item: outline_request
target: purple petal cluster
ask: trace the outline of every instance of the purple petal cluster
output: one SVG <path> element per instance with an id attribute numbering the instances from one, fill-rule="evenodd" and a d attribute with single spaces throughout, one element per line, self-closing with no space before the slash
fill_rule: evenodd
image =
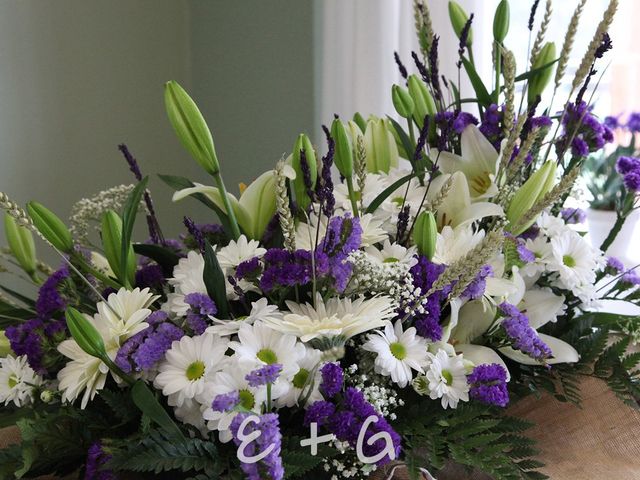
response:
<path id="1" fill-rule="evenodd" d="M 142 289 L 147 288 L 160 290 L 166 283 L 162 268 L 156 264 L 149 264 L 137 269 L 135 276 L 135 282 L 136 286 Z"/>
<path id="2" fill-rule="evenodd" d="M 616 257 L 611 256 L 607 258 L 606 268 L 605 266 L 606 272 L 612 275 L 616 275 L 622 273 L 625 269 L 624 264 Z"/>
<path id="3" fill-rule="evenodd" d="M 67 303 L 60 294 L 60 288 L 63 283 L 69 276 L 69 271 L 67 267 L 63 267 L 52 274 L 47 279 L 42 285 L 39 290 L 35 306 L 38 317 L 44 320 L 50 319 L 57 313 L 63 312 L 66 309 Z"/>
<path id="4" fill-rule="evenodd" d="M 353 387 L 347 387 L 340 403 L 336 398 L 334 402 L 318 401 L 310 405 L 305 415 L 304 423 L 307 427 L 310 423 L 315 422 L 335 435 L 339 440 L 348 442 L 352 448 L 355 448 L 359 436 L 366 420 L 370 417 L 375 417 L 377 422 L 369 424 L 364 434 L 363 453 L 370 458 L 385 449 L 386 443 L 382 438 L 370 445 L 370 438 L 380 432 L 387 432 L 393 441 L 396 457 L 399 457 L 401 449 L 401 437 L 391 426 L 384 417 L 377 412 L 373 406 L 365 398 L 361 391 Z M 388 463 L 390 459 L 386 455 L 376 464 L 380 466 Z"/>
<path id="5" fill-rule="evenodd" d="M 344 378 L 343 370 L 338 362 L 331 362 L 325 364 L 321 369 L 321 373 L 322 381 L 320 387 L 321 392 L 328 398 L 332 398 L 338 394 L 342 389 Z"/>
<path id="6" fill-rule="evenodd" d="M 512 347 L 519 350 L 537 360 L 541 361 L 552 356 L 551 350 L 540 338 L 535 330 L 530 326 L 528 317 L 513 305 L 505 302 L 499 305 L 499 308 L 504 317 L 501 324 Z"/>
<path id="7" fill-rule="evenodd" d="M 258 277 L 262 270 L 259 257 L 254 257 L 239 264 L 236 269 L 236 278 L 240 279 L 251 280 L 255 279 Z"/>
<path id="8" fill-rule="evenodd" d="M 280 287 L 292 287 L 298 285 L 305 285 L 312 281 L 313 275 L 313 270 L 312 253 L 307 250 L 298 250 L 291 252 L 285 249 L 277 248 L 272 248 L 267 251 L 263 257 L 264 269 L 263 273 L 260 279 L 260 288 L 265 292 L 269 292 Z M 328 274 L 330 269 L 329 264 L 329 259 L 326 253 L 317 250 L 315 254 L 315 272 L 317 277 L 321 277 Z"/>
<path id="9" fill-rule="evenodd" d="M 500 149 L 500 145 L 503 138 L 503 130 L 501 126 L 503 119 L 503 112 L 497 104 L 491 104 L 485 111 L 479 129 L 481 133 L 485 136 L 498 152 Z M 513 119 L 505 119 L 505 122 L 513 122 Z"/>
<path id="10" fill-rule="evenodd" d="M 186 316 L 186 323 L 193 333 L 200 336 L 205 331 L 209 324 L 209 316 L 217 314 L 217 308 L 213 300 L 208 295 L 200 293 L 190 293 L 185 296 L 184 300 L 190 307 Z"/>
<path id="11" fill-rule="evenodd" d="M 327 127 L 323 125 L 323 131 L 325 135 L 328 147 L 327 153 L 322 159 L 322 165 L 320 178 L 316 185 L 316 195 L 318 202 L 320 202 L 322 211 L 327 217 L 331 217 L 333 215 L 335 208 L 335 198 L 333 192 L 334 188 L 331 170 L 332 170 L 333 160 L 335 152 L 335 143 Z"/>
<path id="12" fill-rule="evenodd" d="M 481 267 L 481 268 L 476 277 L 465 289 L 461 295 L 462 298 L 473 300 L 479 298 L 484 294 L 486 287 L 486 278 L 494 275 L 493 268 L 489 265 L 485 265 Z"/>
<path id="13" fill-rule="evenodd" d="M 451 290 L 451 286 L 447 286 L 441 290 L 435 292 L 428 297 L 425 307 L 426 312 L 414 315 L 414 324 L 419 335 L 434 341 L 439 341 L 442 337 L 443 330 L 440 323 L 442 311 L 442 303 L 447 297 Z M 414 287 L 420 288 L 421 292 L 425 293 L 429 291 L 434 283 L 444 271 L 447 267 L 444 265 L 436 264 L 430 261 L 424 256 L 418 256 L 418 263 L 411 268 L 410 273 L 412 277 Z"/>
<path id="14" fill-rule="evenodd" d="M 565 223 L 570 224 L 578 224 L 586 222 L 586 212 L 579 208 L 563 208 L 560 213 Z"/>
<path id="15" fill-rule="evenodd" d="M 212 406 L 213 411 L 222 412 L 228 412 L 232 410 L 240 403 L 239 392 L 234 390 L 233 392 L 222 394 L 217 395 L 212 402 L 211 408 Z"/>
<path id="16" fill-rule="evenodd" d="M 603 121 L 604 125 L 608 127 L 609 129 L 614 130 L 621 127 L 621 123 L 620 120 L 619 115 L 617 116 L 606 116 Z M 640 122 L 638 125 L 640 126 Z"/>
<path id="17" fill-rule="evenodd" d="M 166 352 L 170 348 L 173 341 L 178 340 L 185 334 L 182 330 L 168 320 L 168 315 L 162 311 L 157 311 L 150 314 L 146 321 L 150 326 L 133 336 L 124 343 L 117 352 L 115 363 L 126 373 L 151 369 L 155 364 L 163 358 Z"/>
<path id="18" fill-rule="evenodd" d="M 638 112 L 634 112 L 629 115 L 629 116 L 626 123 L 626 126 L 629 131 L 633 133 L 640 132 L 640 113 Z"/>
<path id="19" fill-rule="evenodd" d="M 324 252 L 331 258 L 338 257 L 336 258 L 344 259 L 352 252 L 360 247 L 362 235 L 363 231 L 358 218 L 354 218 L 348 213 L 343 216 L 337 216 L 330 219 L 326 235 L 320 243 L 318 249 Z"/>
<path id="20" fill-rule="evenodd" d="M 250 372 L 245 378 L 251 387 L 257 387 L 275 383 L 279 376 L 282 370 L 282 364 L 270 364 Z"/>
<path id="21" fill-rule="evenodd" d="M 266 478 L 273 480 L 280 480 L 284 478 L 284 469 L 281 456 L 282 436 L 280 431 L 278 414 L 272 413 L 268 413 L 259 417 L 259 422 L 248 422 L 242 433 L 248 435 L 254 431 L 259 431 L 260 435 L 252 442 L 249 443 L 244 449 L 244 455 L 250 457 L 273 447 L 267 456 L 258 463 L 241 463 L 241 468 L 249 480 L 260 480 Z M 238 413 L 231 422 L 230 429 L 233 435 L 234 443 L 239 446 L 243 443 L 238 436 L 238 431 L 243 422 L 249 415 L 245 413 Z"/>
<path id="22" fill-rule="evenodd" d="M 470 113 L 464 112 L 460 112 L 456 117 L 453 123 L 453 128 L 456 133 L 461 134 L 468 125 L 478 125 L 478 119 Z"/>
<path id="23" fill-rule="evenodd" d="M 632 157 L 620 156 L 616 163 L 616 169 L 619 174 L 623 176 L 623 181 L 628 191 L 635 192 L 640 191 L 640 159 Z"/>
<path id="24" fill-rule="evenodd" d="M 631 286 L 636 286 L 640 285 L 640 275 L 633 270 L 626 273 L 621 277 L 620 282 L 627 284 Z"/>
<path id="25" fill-rule="evenodd" d="M 509 396 L 506 382 L 507 378 L 507 373 L 504 367 L 498 364 L 483 364 L 475 367 L 471 374 L 467 377 L 467 381 L 470 386 L 470 397 L 485 404 L 505 407 L 509 401 Z"/>
<path id="26" fill-rule="evenodd" d="M 574 156 L 583 157 L 592 152 L 600 150 L 605 144 L 613 141 L 613 134 L 610 128 L 600 122 L 596 116 L 592 114 L 591 109 L 584 100 L 577 103 L 569 103 L 566 108 L 566 112 L 562 121 L 564 129 L 563 135 L 558 138 L 556 145 L 559 153 L 564 154 L 570 147 L 571 151 Z M 571 139 L 571 145 L 566 144 Z"/>
<path id="27" fill-rule="evenodd" d="M 111 458 L 111 455 L 104 452 L 102 448 L 101 442 L 95 442 L 90 447 L 87 453 L 87 455 L 84 480 L 116 480 L 116 476 L 112 471 L 102 468 Z"/>

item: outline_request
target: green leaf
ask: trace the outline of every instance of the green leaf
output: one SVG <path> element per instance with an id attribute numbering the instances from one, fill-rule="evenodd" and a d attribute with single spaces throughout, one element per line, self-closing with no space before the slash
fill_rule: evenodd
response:
<path id="1" fill-rule="evenodd" d="M 554 64 L 560 59 L 558 58 L 543 65 L 537 68 L 528 71 L 515 77 L 516 82 L 527 80 Z"/>
<path id="2" fill-rule="evenodd" d="M 413 164 L 414 162 L 414 155 L 415 147 L 412 143 L 409 137 L 405 131 L 402 127 L 396 120 L 389 116 L 386 116 L 392 125 L 396 132 L 406 155 L 405 158 Z"/>
<path id="3" fill-rule="evenodd" d="M 221 318 L 228 318 L 228 307 L 226 295 L 226 280 L 218 261 L 215 252 L 209 242 L 205 240 L 204 263 L 205 261 L 203 278 L 207 291 L 208 296 L 214 301 L 218 310 L 218 313 Z"/>
<path id="4" fill-rule="evenodd" d="M 134 244 L 133 247 L 134 251 L 138 254 L 154 260 L 162 269 L 165 276 L 172 276 L 173 269 L 179 262 L 180 257 L 172 251 L 164 247 L 150 244 Z"/>
<path id="5" fill-rule="evenodd" d="M 164 408 L 159 402 L 154 394 L 149 388 L 144 381 L 138 380 L 134 385 L 131 390 L 133 402 L 140 410 L 169 434 L 179 439 L 184 440 L 184 436 L 182 432 Z"/>
<path id="6" fill-rule="evenodd" d="M 231 237 L 231 227 L 226 212 L 218 207 L 205 195 L 201 193 L 197 193 L 190 196 L 199 201 L 215 212 L 219 219 L 227 236 Z M 182 189 L 194 187 L 194 183 L 185 177 L 169 175 L 159 174 L 159 178 L 167 185 L 175 190 L 182 190 Z"/>
<path id="7" fill-rule="evenodd" d="M 472 63 L 467 59 L 461 56 L 461 60 L 465 69 L 476 94 L 478 101 L 482 106 L 487 107 L 491 104 L 492 100 L 490 95 Z"/>
<path id="8" fill-rule="evenodd" d="M 148 182 L 148 177 L 144 177 L 137 185 L 128 197 L 123 209 L 122 222 L 123 220 L 122 233 L 121 258 L 121 264 L 120 266 L 123 278 L 127 278 L 132 286 L 134 282 L 132 278 L 136 272 L 128 272 L 129 255 L 131 246 L 131 240 L 133 229 L 140 203 Z"/>
<path id="9" fill-rule="evenodd" d="M 413 173 L 405 176 L 401 178 L 388 187 L 379 194 L 371 203 L 366 209 L 365 213 L 374 213 L 381 204 L 396 190 L 401 186 L 409 181 L 413 178 L 417 177 L 418 174 Z"/>

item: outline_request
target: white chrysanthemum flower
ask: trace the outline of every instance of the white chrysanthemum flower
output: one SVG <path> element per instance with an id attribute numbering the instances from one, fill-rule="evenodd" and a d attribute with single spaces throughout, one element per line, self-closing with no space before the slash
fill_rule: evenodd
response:
<path id="1" fill-rule="evenodd" d="M 545 235 L 541 234 L 534 239 L 527 239 L 525 242 L 525 248 L 532 252 L 535 258 L 533 262 L 528 263 L 522 267 L 521 272 L 523 276 L 531 277 L 545 270 L 547 264 L 552 256 L 550 243 Z"/>
<path id="2" fill-rule="evenodd" d="M 361 296 L 356 299 L 332 297 L 324 301 L 321 296 L 317 293 L 315 306 L 307 303 L 303 304 L 287 301 L 287 305 L 291 313 L 286 313 L 281 321 L 275 322 L 266 322 L 273 329 L 299 337 L 304 343 L 317 338 L 343 336 L 347 339 L 364 332 L 382 327 L 386 321 L 395 315 L 396 304 L 390 297 L 382 295 L 367 299 Z"/>
<path id="3" fill-rule="evenodd" d="M 225 271 L 235 268 L 241 263 L 254 257 L 263 255 L 266 253 L 266 249 L 260 247 L 258 241 L 254 240 L 248 241 L 246 235 L 241 235 L 237 241 L 231 240 L 227 246 L 221 248 L 216 252 L 219 263 L 222 269 Z"/>
<path id="4" fill-rule="evenodd" d="M 368 336 L 368 341 L 363 345 L 363 349 L 377 354 L 375 361 L 375 372 L 389 377 L 403 389 L 413 378 L 412 369 L 424 374 L 423 368 L 428 364 L 427 340 L 416 335 L 415 326 L 403 331 L 402 323 L 399 319 L 393 326 L 390 322 L 385 326 L 384 331 L 377 331 Z"/>
<path id="5" fill-rule="evenodd" d="M 132 336 L 148 327 L 145 321 L 152 311 L 147 307 L 159 297 L 149 294 L 149 289 L 128 291 L 122 287 L 117 293 L 110 294 L 106 302 L 100 302 L 97 306 L 98 313 L 92 317 L 86 316 L 88 321 L 92 323 L 103 339 L 107 355 L 114 360 L 121 345 Z M 93 399 L 97 391 L 104 387 L 109 371 L 109 367 L 99 359 L 94 357 L 83 351 L 73 338 L 60 343 L 57 350 L 71 360 L 58 372 L 59 388 L 63 393 L 62 401 L 74 402 L 84 390 L 80 408 L 85 408 L 89 400 Z"/>
<path id="6" fill-rule="evenodd" d="M 298 361 L 299 370 L 291 380 L 291 386 L 286 393 L 277 400 L 277 406 L 280 407 L 286 406 L 291 407 L 298 405 L 301 395 L 308 396 L 305 406 L 310 405 L 316 401 L 324 400 L 319 390 L 321 379 L 320 364 L 322 355 L 321 351 L 306 346 L 304 357 Z M 313 378 L 308 378 L 313 374 Z"/>
<path id="7" fill-rule="evenodd" d="M 431 399 L 441 398 L 442 407 L 446 409 L 449 407 L 456 408 L 459 401 L 468 401 L 469 397 L 468 394 L 469 388 L 466 377 L 466 371 L 462 355 L 450 356 L 443 350 L 439 350 L 435 355 L 431 353 L 428 354 L 430 363 L 427 369 L 426 378 L 428 381 L 429 395 Z"/>
<path id="8" fill-rule="evenodd" d="M 22 356 L 14 357 L 10 355 L 4 358 L 0 358 L 0 402 L 6 406 L 12 401 L 16 407 L 21 407 L 33 401 L 33 393 L 34 387 L 42 384 L 42 378 L 30 367 L 26 356 Z"/>
<path id="9" fill-rule="evenodd" d="M 299 370 L 298 363 L 305 355 L 305 348 L 303 344 L 298 342 L 295 336 L 282 333 L 272 328 L 266 323 L 260 321 L 251 325 L 243 323 L 238 332 L 238 341 L 229 342 L 229 347 L 234 350 L 239 363 L 244 369 L 251 370 L 265 365 L 278 364 L 282 365 L 281 377 L 287 379 L 291 378 Z"/>
<path id="10" fill-rule="evenodd" d="M 570 230 L 566 230 L 565 232 L 552 238 L 550 243 L 552 256 L 548 264 L 548 270 L 558 273 L 561 286 L 568 289 L 583 285 L 594 284 L 596 276 L 595 271 L 598 265 L 596 252 L 580 235 Z"/>
<path id="11" fill-rule="evenodd" d="M 267 298 L 261 298 L 255 302 L 252 302 L 252 307 L 248 316 L 225 320 L 214 318 L 214 325 L 207 328 L 207 332 L 214 333 L 223 336 L 235 335 L 243 324 L 247 324 L 251 325 L 260 320 L 267 320 L 275 322 L 280 321 L 284 315 L 279 311 L 277 306 L 268 304 Z"/>
<path id="12" fill-rule="evenodd" d="M 437 235 L 436 243 L 436 247 L 433 259 L 435 263 L 450 265 L 454 263 L 465 255 L 482 241 L 485 235 L 485 231 L 481 230 L 474 233 L 472 227 L 468 225 L 461 225 L 454 228 L 447 225 L 443 227 L 442 231 Z"/>
<path id="13" fill-rule="evenodd" d="M 233 438 L 229 428 L 232 421 L 238 412 L 234 411 L 214 411 L 211 407 L 213 400 L 219 395 L 235 392 L 239 393 L 240 406 L 247 410 L 260 414 L 262 410 L 262 405 L 267 400 L 266 386 L 254 387 L 250 386 L 246 378 L 248 372 L 237 363 L 237 359 L 233 358 L 222 371 L 216 373 L 208 384 L 206 390 L 200 397 L 201 403 L 206 406 L 203 412 L 203 417 L 207 422 L 207 429 L 219 431 L 219 437 L 222 442 L 228 442 Z M 272 388 L 272 395 L 278 396 L 277 388 Z"/>
<path id="14" fill-rule="evenodd" d="M 203 257 L 199 252 L 191 250 L 188 254 L 186 258 L 181 258 L 175 267 L 173 273 L 173 277 L 168 280 L 170 285 L 174 287 L 174 293 L 169 293 L 167 302 L 162 308 L 179 316 L 185 316 L 190 307 L 184 300 L 185 296 L 191 293 L 197 293 L 206 294 L 207 290 L 203 279 L 205 262 Z"/>
<path id="15" fill-rule="evenodd" d="M 565 223 L 563 219 L 552 215 L 547 212 L 543 212 L 538 219 L 536 223 L 544 234 L 550 237 L 556 236 L 561 234 L 570 229 Z"/>
<path id="16" fill-rule="evenodd" d="M 174 400 L 175 406 L 181 406 L 186 399 L 193 399 L 204 392 L 206 384 L 222 366 L 228 346 L 228 342 L 211 333 L 204 333 L 203 335 L 192 337 L 185 336 L 181 339 L 173 342 L 171 347 L 167 352 L 164 359 L 158 368 L 158 374 L 153 382 L 157 389 L 161 389 L 165 396 L 175 395 Z"/>
<path id="17" fill-rule="evenodd" d="M 369 213 L 359 216 L 360 225 L 362 229 L 361 244 L 362 247 L 367 247 L 384 240 L 388 238 L 388 234 L 382 227 L 384 221 L 381 219 L 374 218 L 374 214 Z"/>
<path id="18" fill-rule="evenodd" d="M 386 176 L 382 176 L 378 174 L 368 173 L 366 177 L 363 192 L 360 192 L 356 187 L 356 199 L 364 205 L 367 206 L 386 188 Z M 336 202 L 336 206 L 348 212 L 352 212 L 351 202 L 348 191 L 347 182 L 336 184 L 334 191 L 334 195 Z M 354 185 L 357 185 L 357 183 L 354 178 Z"/>
<path id="19" fill-rule="evenodd" d="M 387 264 L 390 263 L 400 263 L 407 264 L 411 268 L 419 261 L 415 257 L 416 247 L 412 246 L 408 248 L 396 243 L 391 244 L 387 238 L 384 242 L 382 250 L 372 246 L 366 248 L 365 251 L 371 258 L 381 263 Z"/>

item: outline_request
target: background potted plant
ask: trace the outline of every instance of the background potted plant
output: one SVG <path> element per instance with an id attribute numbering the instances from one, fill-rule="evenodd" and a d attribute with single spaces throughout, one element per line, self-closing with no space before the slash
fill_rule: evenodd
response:
<path id="1" fill-rule="evenodd" d="M 636 142 L 636 134 L 640 129 L 640 113 L 632 113 L 625 123 L 621 123 L 618 117 L 606 117 L 605 124 L 615 132 L 616 145 L 613 150 L 606 151 L 602 150 L 598 154 L 592 155 L 586 160 L 583 170 L 584 179 L 591 198 L 587 212 L 589 236 L 594 247 L 601 247 L 607 254 L 618 257 L 626 263 L 635 263 L 637 255 L 633 251 L 633 239 L 640 214 L 636 200 L 636 193 L 640 185 L 640 169 L 638 160 L 633 157 L 639 154 Z"/>

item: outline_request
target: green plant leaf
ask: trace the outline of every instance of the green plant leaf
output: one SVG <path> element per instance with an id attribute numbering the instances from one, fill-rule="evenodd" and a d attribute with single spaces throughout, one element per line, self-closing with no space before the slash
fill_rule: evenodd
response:
<path id="1" fill-rule="evenodd" d="M 144 381 L 138 380 L 133 386 L 131 392 L 133 401 L 140 410 L 169 434 L 179 439 L 184 440 L 185 438 L 182 432 L 164 408 L 159 402 L 154 394 L 149 388 Z"/>
<path id="2" fill-rule="evenodd" d="M 221 318 L 228 318 L 228 307 L 226 295 L 226 280 L 218 261 L 215 252 L 209 242 L 205 240 L 204 262 L 205 262 L 203 278 L 209 297 L 214 301 L 218 310 L 218 313 Z"/>
<path id="3" fill-rule="evenodd" d="M 162 269 L 165 276 L 172 276 L 173 269 L 178 264 L 180 257 L 172 251 L 164 247 L 150 244 L 134 244 L 133 247 L 134 251 L 138 254 L 149 258 L 155 261 Z"/>
<path id="4" fill-rule="evenodd" d="M 476 94 L 478 102 L 483 106 L 487 107 L 491 104 L 492 100 L 490 95 L 472 63 L 467 59 L 461 56 L 461 60 Z"/>
<path id="5" fill-rule="evenodd" d="M 371 213 L 375 212 L 378 207 L 396 190 L 401 186 L 412 179 L 418 176 L 418 174 L 412 173 L 401 178 L 388 187 L 379 194 L 371 203 L 366 209 L 365 213 Z"/>
<path id="6" fill-rule="evenodd" d="M 121 270 L 123 279 L 127 278 L 132 286 L 133 284 L 133 276 L 136 272 L 128 272 L 129 255 L 131 246 L 131 239 L 134 225 L 140 203 L 148 182 L 148 177 L 144 177 L 137 185 L 128 197 L 123 209 L 122 222 L 123 220 L 122 231 L 121 258 Z"/>

